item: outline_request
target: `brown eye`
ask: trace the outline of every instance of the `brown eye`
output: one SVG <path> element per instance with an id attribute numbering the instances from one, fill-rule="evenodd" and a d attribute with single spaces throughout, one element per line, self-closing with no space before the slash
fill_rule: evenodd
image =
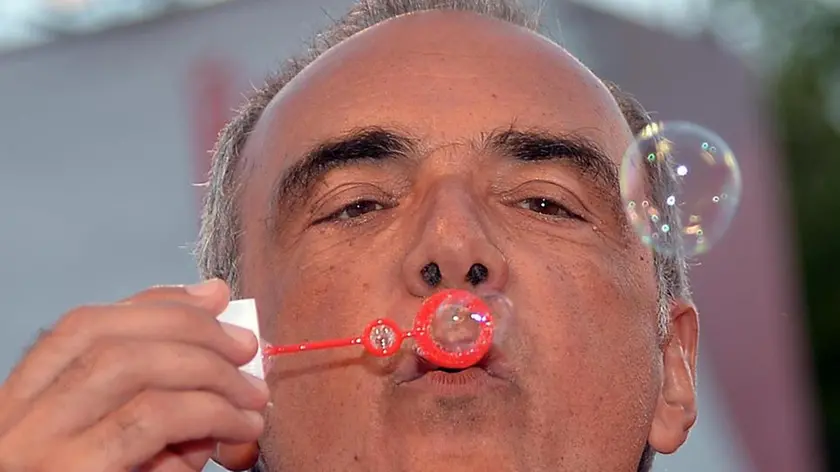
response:
<path id="1" fill-rule="evenodd" d="M 380 203 L 372 200 L 359 200 L 361 201 L 354 202 L 344 207 L 340 210 L 329 217 L 329 219 L 340 220 L 347 220 L 357 218 L 371 212 L 382 210 L 385 206 Z"/>
<path id="2" fill-rule="evenodd" d="M 546 198 L 529 198 L 518 202 L 518 207 L 537 213 L 548 216 L 567 218 L 577 218 L 577 215 L 571 212 L 561 204 Z"/>

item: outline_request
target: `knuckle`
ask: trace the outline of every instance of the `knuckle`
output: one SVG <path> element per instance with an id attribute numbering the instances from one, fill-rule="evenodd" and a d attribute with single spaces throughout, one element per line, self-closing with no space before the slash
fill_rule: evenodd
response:
<path id="1" fill-rule="evenodd" d="M 137 401 L 134 407 L 134 419 L 140 418 L 151 419 L 158 415 L 169 416 L 168 411 L 171 407 L 169 401 L 167 401 L 166 395 L 155 392 L 145 392 L 137 396 Z"/>
<path id="2" fill-rule="evenodd" d="M 86 332 L 91 324 L 100 317 L 103 306 L 95 305 L 82 305 L 71 310 L 62 317 L 54 327 L 53 332 L 57 334 L 76 334 Z"/>
<path id="3" fill-rule="evenodd" d="M 95 376 L 118 376 L 120 371 L 124 370 L 127 362 L 131 362 L 131 356 L 126 355 L 125 348 L 115 341 L 109 340 L 99 340 L 91 346 L 89 350 L 82 354 L 73 362 L 68 370 L 67 376 L 73 380 Z"/>
<path id="4" fill-rule="evenodd" d="M 142 438 L 151 436 L 150 425 L 155 423 L 149 421 L 145 415 L 145 410 L 139 402 L 131 408 L 122 410 L 112 418 L 113 436 L 118 439 L 127 443 L 140 441 Z"/>
<path id="5" fill-rule="evenodd" d="M 161 399 L 161 395 L 157 395 L 152 393 L 142 393 L 136 397 L 126 408 L 122 409 L 118 415 L 115 415 L 114 424 L 122 436 L 127 437 L 133 437 L 149 435 L 153 433 L 152 426 L 158 423 L 157 418 L 165 418 L 169 416 L 167 411 L 170 407 L 167 403 Z"/>
<path id="6" fill-rule="evenodd" d="M 100 369 L 104 369 L 116 366 L 123 367 L 133 360 L 132 350 L 129 347 L 131 344 L 125 341 L 120 341 L 109 339 L 99 339 L 84 357 L 89 365 Z"/>

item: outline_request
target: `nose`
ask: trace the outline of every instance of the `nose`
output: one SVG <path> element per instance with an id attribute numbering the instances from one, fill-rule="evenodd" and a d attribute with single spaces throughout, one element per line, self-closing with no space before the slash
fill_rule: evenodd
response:
<path id="1" fill-rule="evenodd" d="M 419 236 L 406 257 L 403 268 L 403 275 L 411 294 L 423 298 L 443 288 L 483 288 L 500 292 L 507 283 L 508 265 L 501 251 L 492 242 L 479 217 L 479 208 L 471 198 L 463 193 L 451 191 L 429 204 L 417 222 Z"/>

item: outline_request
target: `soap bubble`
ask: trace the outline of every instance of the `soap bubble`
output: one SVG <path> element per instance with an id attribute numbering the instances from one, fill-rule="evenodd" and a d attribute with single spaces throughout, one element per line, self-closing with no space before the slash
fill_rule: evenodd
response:
<path id="1" fill-rule="evenodd" d="M 621 168 L 620 180 L 622 201 L 630 223 L 643 242 L 662 254 L 674 254 L 680 251 L 688 257 L 705 253 L 719 240 L 728 228 L 740 202 L 742 188 L 740 169 L 732 151 L 725 141 L 712 131 L 688 122 L 657 122 L 646 126 L 625 153 Z M 650 178 L 669 172 L 676 181 L 664 189 L 652 189 Z"/>
<path id="2" fill-rule="evenodd" d="M 482 326 L 488 322 L 488 314 L 472 311 L 465 305 L 457 303 L 444 303 L 436 311 L 431 323 L 429 332 L 431 337 L 440 348 L 448 352 L 459 353 L 468 351 L 475 346 L 482 334 Z"/>
<path id="3" fill-rule="evenodd" d="M 467 368 L 479 362 L 488 352 L 496 334 L 496 319 L 499 319 L 499 328 L 503 327 L 512 310 L 512 303 L 503 295 L 494 293 L 479 295 L 463 290 L 448 290 L 437 293 L 426 300 L 415 318 L 414 333 L 418 353 L 429 361 L 444 368 Z"/>
<path id="4" fill-rule="evenodd" d="M 492 317 L 493 336 L 492 340 L 493 344 L 499 344 L 504 338 L 509 327 L 513 320 L 514 314 L 514 309 L 512 301 L 506 296 L 499 292 L 488 292 L 479 293 L 479 296 L 487 306 Z"/>

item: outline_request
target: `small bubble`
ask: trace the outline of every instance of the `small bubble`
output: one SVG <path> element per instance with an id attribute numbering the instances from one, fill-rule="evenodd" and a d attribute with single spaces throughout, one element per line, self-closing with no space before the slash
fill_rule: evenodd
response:
<path id="1" fill-rule="evenodd" d="M 393 346 L 396 341 L 396 334 L 393 329 L 388 326 L 382 325 L 373 328 L 370 333 L 369 338 L 371 344 L 383 351 Z"/>

